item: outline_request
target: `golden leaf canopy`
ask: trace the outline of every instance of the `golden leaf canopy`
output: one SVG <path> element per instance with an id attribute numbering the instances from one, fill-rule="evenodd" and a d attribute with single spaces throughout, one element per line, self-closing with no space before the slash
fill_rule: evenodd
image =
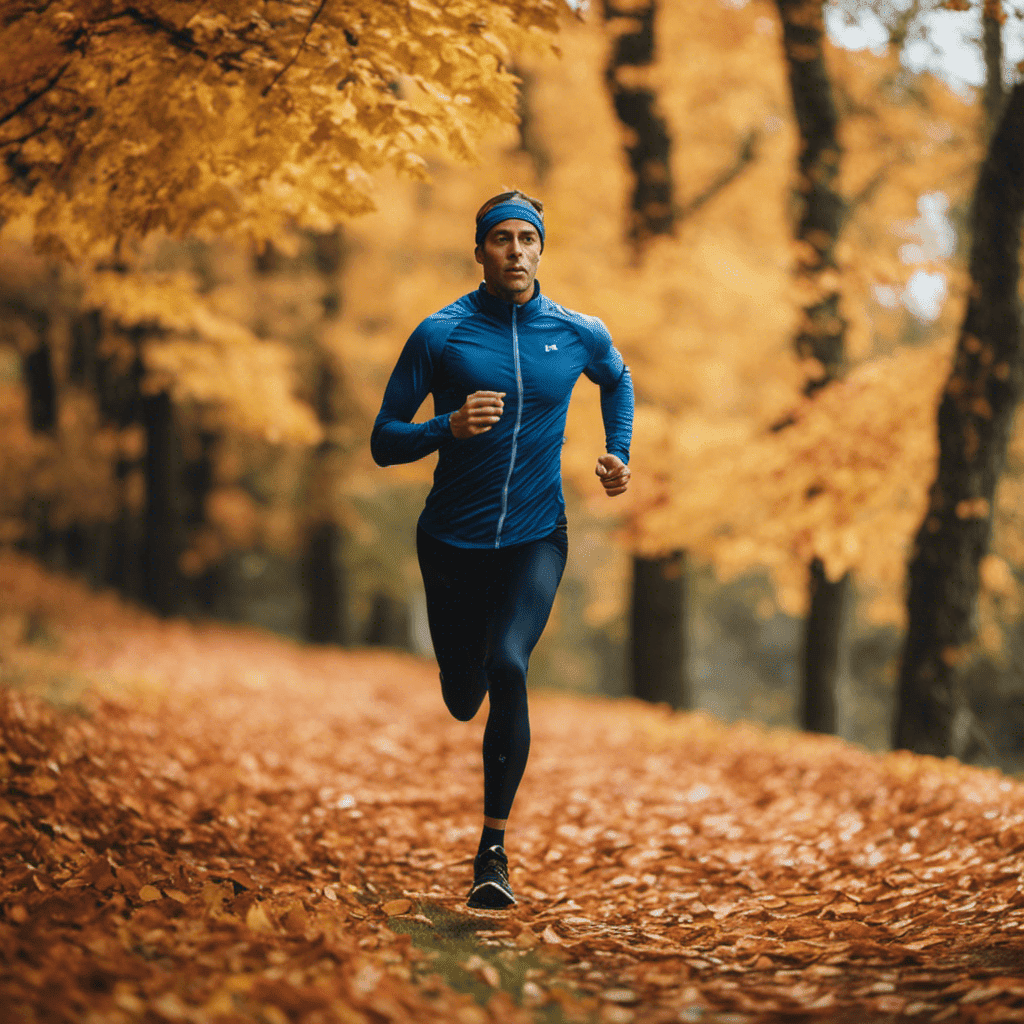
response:
<path id="1" fill-rule="evenodd" d="M 319 229 L 371 208 L 370 174 L 387 169 L 415 176 L 425 175 L 424 154 L 435 152 L 470 160 L 483 129 L 516 120 L 516 79 L 507 66 L 510 51 L 549 44 L 563 0 L 302 0 L 254 5 L 228 0 L 211 7 L 170 0 L 144 0 L 125 6 L 94 0 L 69 0 L 63 3 L 9 5 L 0 34 L 0 167 L 0 218 L 29 213 L 35 219 L 37 243 L 76 257 L 101 255 L 113 239 L 160 229 L 172 234 L 237 235 L 262 241 L 291 221 Z"/>

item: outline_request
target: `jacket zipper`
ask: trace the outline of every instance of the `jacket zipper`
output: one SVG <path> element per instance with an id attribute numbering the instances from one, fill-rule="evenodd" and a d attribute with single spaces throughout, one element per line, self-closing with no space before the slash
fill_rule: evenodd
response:
<path id="1" fill-rule="evenodd" d="M 512 318 L 512 338 L 518 400 L 515 425 L 513 429 L 510 462 L 508 471 L 502 493 L 502 499 L 501 512 L 498 520 L 496 532 L 495 548 L 500 547 L 502 529 L 507 513 L 509 488 L 516 460 L 518 435 L 520 430 L 523 399 L 523 388 L 518 341 L 516 306 L 514 303 L 511 310 Z"/>

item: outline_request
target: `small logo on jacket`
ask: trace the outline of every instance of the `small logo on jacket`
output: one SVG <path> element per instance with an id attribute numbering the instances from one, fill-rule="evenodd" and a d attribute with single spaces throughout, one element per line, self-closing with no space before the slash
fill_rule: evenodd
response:
<path id="1" fill-rule="evenodd" d="M 557 344 L 545 344 L 545 352 L 557 351 Z"/>

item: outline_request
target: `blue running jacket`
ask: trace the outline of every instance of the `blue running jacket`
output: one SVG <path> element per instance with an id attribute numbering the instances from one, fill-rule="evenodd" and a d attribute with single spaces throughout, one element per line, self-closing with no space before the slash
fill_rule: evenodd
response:
<path id="1" fill-rule="evenodd" d="M 537 540 L 551 533 L 565 513 L 561 482 L 561 450 L 570 395 L 581 373 L 600 386 L 607 451 L 628 462 L 634 403 L 631 376 L 602 321 L 562 308 L 542 294 L 537 283 L 532 300 L 520 306 L 495 297 L 482 286 L 424 320 L 410 336 L 391 375 L 371 437 L 371 453 L 379 466 L 410 462 L 438 450 L 433 486 L 419 521 L 423 530 L 437 539 L 462 548 L 498 548 Z M 477 390 L 504 392 L 504 412 L 490 431 L 459 441 L 450 432 L 449 417 Z M 423 423 L 410 422 L 429 393 L 433 395 L 435 416 Z"/>

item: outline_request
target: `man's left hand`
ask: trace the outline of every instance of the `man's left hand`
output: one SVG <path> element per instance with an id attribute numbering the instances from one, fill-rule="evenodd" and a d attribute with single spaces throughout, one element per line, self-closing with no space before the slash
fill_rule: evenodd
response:
<path id="1" fill-rule="evenodd" d="M 612 454 L 603 454 L 597 461 L 596 472 L 608 496 L 612 497 L 622 494 L 627 490 L 629 479 L 631 474 L 628 466 L 618 457 Z"/>

